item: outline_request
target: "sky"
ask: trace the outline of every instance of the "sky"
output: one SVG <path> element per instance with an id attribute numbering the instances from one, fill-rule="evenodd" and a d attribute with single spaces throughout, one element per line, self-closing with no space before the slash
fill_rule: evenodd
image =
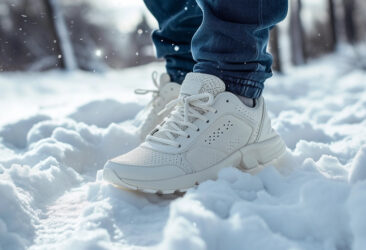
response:
<path id="1" fill-rule="evenodd" d="M 117 24 L 118 29 L 123 32 L 127 32 L 133 30 L 135 26 L 141 19 L 141 13 L 146 14 L 148 20 L 151 25 L 155 27 L 158 26 L 153 16 L 149 12 L 145 6 L 142 0 L 106 0 L 102 1 L 98 0 L 90 0 L 91 3 L 96 7 L 95 10 L 97 12 L 108 13 L 108 19 L 106 19 L 104 13 L 103 15 L 99 15 L 100 21 L 105 22 L 105 21 L 110 22 Z"/>

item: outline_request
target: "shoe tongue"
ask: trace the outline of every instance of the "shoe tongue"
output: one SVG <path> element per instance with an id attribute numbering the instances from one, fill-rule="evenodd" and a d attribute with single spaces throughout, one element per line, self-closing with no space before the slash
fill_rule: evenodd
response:
<path id="1" fill-rule="evenodd" d="M 180 92 L 180 96 L 188 96 L 195 95 L 203 93 L 209 93 L 215 96 L 220 93 L 225 92 L 225 85 L 223 81 L 217 77 L 212 75 L 200 73 L 190 73 L 186 75 L 185 79 L 182 84 Z M 154 136 L 166 139 L 169 139 L 163 132 L 157 131 Z M 185 129 L 182 127 L 183 131 Z"/>
<path id="2" fill-rule="evenodd" d="M 223 81 L 219 78 L 215 76 L 207 74 L 201 73 L 188 73 L 185 78 L 185 79 L 182 84 L 181 90 L 180 91 L 180 95 L 194 95 L 204 93 L 209 93 L 215 96 L 220 93 L 224 92 L 225 90 L 225 85 Z"/>

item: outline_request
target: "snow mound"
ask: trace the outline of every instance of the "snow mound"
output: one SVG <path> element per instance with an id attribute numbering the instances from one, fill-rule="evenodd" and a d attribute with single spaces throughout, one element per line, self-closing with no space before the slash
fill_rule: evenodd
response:
<path id="1" fill-rule="evenodd" d="M 365 181 L 366 179 L 366 146 L 363 146 L 358 152 L 352 164 L 352 166 L 349 178 L 350 182 L 354 183 L 360 181 Z"/>
<path id="2" fill-rule="evenodd" d="M 94 125 L 105 128 L 112 123 L 119 123 L 128 120 L 133 119 L 137 112 L 143 108 L 136 103 L 121 103 L 112 99 L 108 99 L 104 100 L 93 101 L 82 106 L 77 109 L 77 111 L 69 115 L 70 118 L 74 120 L 79 122 L 83 122 L 89 125 Z"/>
<path id="3" fill-rule="evenodd" d="M 366 207 L 366 135 L 364 131 L 366 114 L 366 73 L 357 69 L 349 70 L 346 63 L 342 64 L 342 55 L 333 55 L 303 67 L 294 69 L 282 76 L 278 76 L 268 81 L 265 96 L 274 126 L 285 140 L 289 148 L 284 158 L 253 177 L 229 166 L 220 172 L 218 180 L 208 181 L 180 196 L 174 195 L 160 196 L 129 191 L 108 185 L 102 181 L 102 167 L 108 159 L 128 151 L 137 146 L 139 142 L 133 119 L 149 98 L 139 99 L 131 94 L 137 82 L 146 82 L 141 70 L 145 71 L 156 65 L 103 75 L 87 74 L 79 72 L 67 74 L 67 90 L 59 86 L 60 72 L 29 75 L 29 80 L 35 89 L 27 89 L 38 108 L 24 111 L 24 118 L 0 124 L 0 249 L 128 249 L 204 250 L 219 249 L 302 249 L 307 250 L 366 249 L 366 222 L 364 214 Z M 21 84 L 24 77 L 0 74 L 0 78 L 6 78 L 6 84 L 1 86 L 2 93 L 21 93 L 28 85 Z M 66 93 L 87 93 L 69 102 L 55 97 Z M 19 98 L 18 103 L 13 102 L 16 111 L 26 107 L 33 100 Z M 0 102 L 0 109 L 10 99 L 6 95 Z M 109 86 L 100 87 L 98 81 L 107 81 Z"/>
<path id="4" fill-rule="evenodd" d="M 251 176 L 234 169 L 226 169 L 221 172 L 219 180 L 215 182 L 206 182 L 193 192 L 189 192 L 184 198 L 173 203 L 167 225 L 164 231 L 164 240 L 162 244 L 162 249 L 183 249 L 184 242 L 188 240 L 189 249 L 235 249 L 239 246 L 244 249 L 322 249 L 326 247 L 337 249 L 343 249 L 350 245 L 347 210 L 337 204 L 344 204 L 347 199 L 349 188 L 347 184 L 325 179 L 321 174 L 309 173 L 302 171 L 297 172 L 286 178 L 280 176 L 276 170 L 268 168 L 257 176 Z"/>
<path id="5" fill-rule="evenodd" d="M 25 148 L 27 144 L 27 140 L 26 140 L 28 132 L 33 126 L 33 125 L 45 120 L 49 120 L 51 118 L 45 115 L 34 115 L 34 116 L 24 119 L 12 124 L 9 124 L 5 126 L 0 129 L 0 138 L 2 138 L 2 143 L 17 148 Z"/>

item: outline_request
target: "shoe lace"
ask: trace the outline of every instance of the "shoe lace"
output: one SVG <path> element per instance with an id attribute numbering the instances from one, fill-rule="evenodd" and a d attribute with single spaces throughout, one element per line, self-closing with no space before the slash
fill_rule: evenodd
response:
<path id="1" fill-rule="evenodd" d="M 160 85 L 158 79 L 158 73 L 157 71 L 153 71 L 151 76 L 154 86 L 155 84 L 156 89 L 135 89 L 135 94 L 142 95 L 148 94 L 149 93 L 153 93 L 157 95 L 159 95 Z"/>
<path id="2" fill-rule="evenodd" d="M 157 128 L 154 132 L 146 137 L 146 140 L 158 142 L 164 144 L 169 145 L 180 148 L 181 146 L 175 139 L 179 136 L 190 137 L 186 130 L 187 128 L 191 128 L 194 130 L 199 131 L 199 127 L 194 123 L 197 119 L 209 122 L 205 115 L 208 112 L 212 112 L 216 113 L 218 111 L 211 106 L 214 102 L 214 96 L 209 93 L 202 93 L 197 95 L 187 96 L 181 96 L 177 99 L 173 100 L 167 104 L 161 113 L 166 111 L 175 106 L 175 108 L 172 112 L 170 116 L 166 119 L 164 123 Z M 166 135 L 164 136 L 158 136 L 156 132 L 158 132 L 158 130 L 160 135 Z"/>

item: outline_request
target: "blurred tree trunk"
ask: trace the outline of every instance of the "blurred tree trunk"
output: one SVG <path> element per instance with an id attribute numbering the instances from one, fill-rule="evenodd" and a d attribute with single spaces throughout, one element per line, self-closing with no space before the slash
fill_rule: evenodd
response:
<path id="1" fill-rule="evenodd" d="M 273 70 L 278 72 L 282 72 L 282 65 L 280 53 L 279 42 L 279 31 L 277 26 L 276 26 L 271 30 L 270 35 L 270 48 L 273 58 L 273 67 L 272 65 Z"/>
<path id="2" fill-rule="evenodd" d="M 338 42 L 337 22 L 335 4 L 334 0 L 328 0 L 329 21 L 330 26 L 331 38 L 330 47 L 331 51 L 334 51 L 336 49 Z"/>
<path id="3" fill-rule="evenodd" d="M 290 32 L 292 63 L 295 65 L 300 65 L 305 63 L 306 61 L 306 54 L 305 41 L 304 43 L 305 38 L 304 29 L 303 27 L 300 12 L 301 14 L 301 7 L 302 5 L 301 0 L 293 0 L 292 2 L 291 0 L 290 19 Z"/>
<path id="4" fill-rule="evenodd" d="M 356 5 L 355 0 L 343 0 L 344 12 L 344 17 L 346 34 L 347 40 L 352 44 L 354 44 L 356 42 L 357 38 L 357 34 L 355 20 L 355 13 Z"/>
<path id="5" fill-rule="evenodd" d="M 45 10 L 46 8 L 46 14 L 50 23 L 51 31 L 53 36 L 56 37 L 56 42 L 55 44 L 57 52 L 61 55 L 60 62 L 61 62 L 60 67 L 66 70 L 74 70 L 78 68 L 77 63 L 72 45 L 67 29 L 63 15 L 59 5 L 58 0 L 44 0 Z"/>

